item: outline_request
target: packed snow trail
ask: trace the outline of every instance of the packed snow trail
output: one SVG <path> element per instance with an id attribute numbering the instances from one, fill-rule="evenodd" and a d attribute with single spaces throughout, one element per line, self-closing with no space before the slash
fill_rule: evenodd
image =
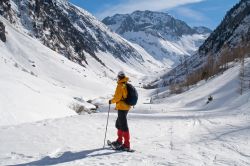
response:
<path id="1" fill-rule="evenodd" d="M 1 144 L 0 155 L 0 165 L 91 165 L 167 165 L 250 165 L 250 114 L 243 110 L 239 110 L 240 113 L 235 112 L 217 116 L 210 112 L 193 112 L 192 116 L 188 113 L 170 113 L 151 115 L 129 114 L 128 118 L 131 134 L 131 141 L 132 147 L 137 152 L 131 153 L 114 151 L 107 148 L 102 149 L 107 114 L 103 113 L 97 114 L 77 116 L 53 120 L 48 120 L 16 126 L 0 127 L 0 140 Z M 116 131 L 114 125 L 116 118 L 116 113 L 111 113 L 108 131 L 107 138 L 112 140 L 115 139 Z"/>

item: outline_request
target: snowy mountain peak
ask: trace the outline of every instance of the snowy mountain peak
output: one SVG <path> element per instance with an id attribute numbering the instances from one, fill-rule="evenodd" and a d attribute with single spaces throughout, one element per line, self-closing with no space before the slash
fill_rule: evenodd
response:
<path id="1" fill-rule="evenodd" d="M 196 28 L 192 28 L 183 21 L 176 19 L 168 14 L 167 13 L 150 11 L 136 11 L 130 14 L 117 14 L 111 17 L 104 18 L 102 22 L 109 26 L 113 31 L 118 33 L 131 42 L 136 43 L 142 47 L 156 59 L 165 63 L 168 67 L 172 67 L 180 63 L 179 60 L 185 56 L 189 56 L 193 54 L 198 48 L 206 38 L 211 31 L 207 28 L 203 27 Z"/>
<path id="2" fill-rule="evenodd" d="M 154 32 L 158 32 L 165 36 L 174 35 L 179 36 L 196 33 L 196 31 L 190 27 L 184 22 L 180 20 L 174 18 L 168 14 L 166 13 L 160 12 L 156 12 L 145 10 L 147 11 L 136 11 L 130 14 L 117 14 L 111 17 L 107 17 L 103 19 L 103 23 L 104 23 L 109 26 L 112 30 L 120 34 L 124 34 L 126 32 L 135 31 L 133 32 L 143 31 L 147 31 L 152 33 Z"/>

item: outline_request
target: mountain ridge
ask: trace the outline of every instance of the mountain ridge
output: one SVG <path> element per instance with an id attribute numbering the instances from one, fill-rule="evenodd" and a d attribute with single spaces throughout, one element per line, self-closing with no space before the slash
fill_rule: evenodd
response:
<path id="1" fill-rule="evenodd" d="M 138 44 L 159 61 L 163 61 L 171 67 L 180 64 L 180 59 L 186 56 L 191 56 L 198 48 L 206 38 L 211 31 L 205 27 L 198 27 L 192 28 L 183 21 L 176 19 L 170 15 L 166 13 L 160 12 L 155 12 L 147 10 L 145 11 L 136 11 L 130 14 L 117 14 L 113 16 L 104 18 L 102 22 L 106 24 L 113 31 L 119 34 L 125 38 L 130 41 Z"/>

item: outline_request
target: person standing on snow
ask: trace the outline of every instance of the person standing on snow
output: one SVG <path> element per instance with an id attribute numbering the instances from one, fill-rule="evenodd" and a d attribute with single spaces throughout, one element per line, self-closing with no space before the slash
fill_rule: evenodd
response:
<path id="1" fill-rule="evenodd" d="M 127 98 L 128 93 L 126 85 L 127 81 L 128 83 L 129 78 L 124 75 L 126 74 L 122 71 L 120 71 L 117 76 L 118 78 L 117 85 L 113 99 L 109 100 L 109 104 L 117 103 L 116 104 L 115 110 L 116 109 L 118 113 L 118 115 L 115 126 L 116 126 L 117 130 L 117 135 L 118 137 L 116 141 L 112 142 L 113 145 L 119 149 L 126 150 L 130 150 L 130 137 L 128 125 L 127 120 L 127 116 L 129 109 L 130 111 L 131 106 L 125 103 L 123 99 Z M 124 143 L 123 141 L 124 138 Z"/>

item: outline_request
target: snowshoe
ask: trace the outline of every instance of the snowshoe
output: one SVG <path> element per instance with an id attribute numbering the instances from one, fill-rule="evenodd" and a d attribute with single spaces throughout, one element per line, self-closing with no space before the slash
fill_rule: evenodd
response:
<path id="1" fill-rule="evenodd" d="M 107 143 L 111 148 L 115 150 L 119 149 L 122 145 L 120 142 L 116 141 L 111 142 L 110 140 L 107 140 Z"/>
<path id="2" fill-rule="evenodd" d="M 117 149 L 117 150 L 129 152 L 134 152 L 135 150 L 129 148 L 124 146 L 123 144 L 121 147 Z"/>
<path id="3" fill-rule="evenodd" d="M 113 150 L 122 151 L 131 152 L 135 152 L 135 150 L 125 147 L 121 144 L 118 142 L 117 144 L 117 141 L 112 142 L 109 140 L 107 140 L 108 147 L 109 145 Z"/>

